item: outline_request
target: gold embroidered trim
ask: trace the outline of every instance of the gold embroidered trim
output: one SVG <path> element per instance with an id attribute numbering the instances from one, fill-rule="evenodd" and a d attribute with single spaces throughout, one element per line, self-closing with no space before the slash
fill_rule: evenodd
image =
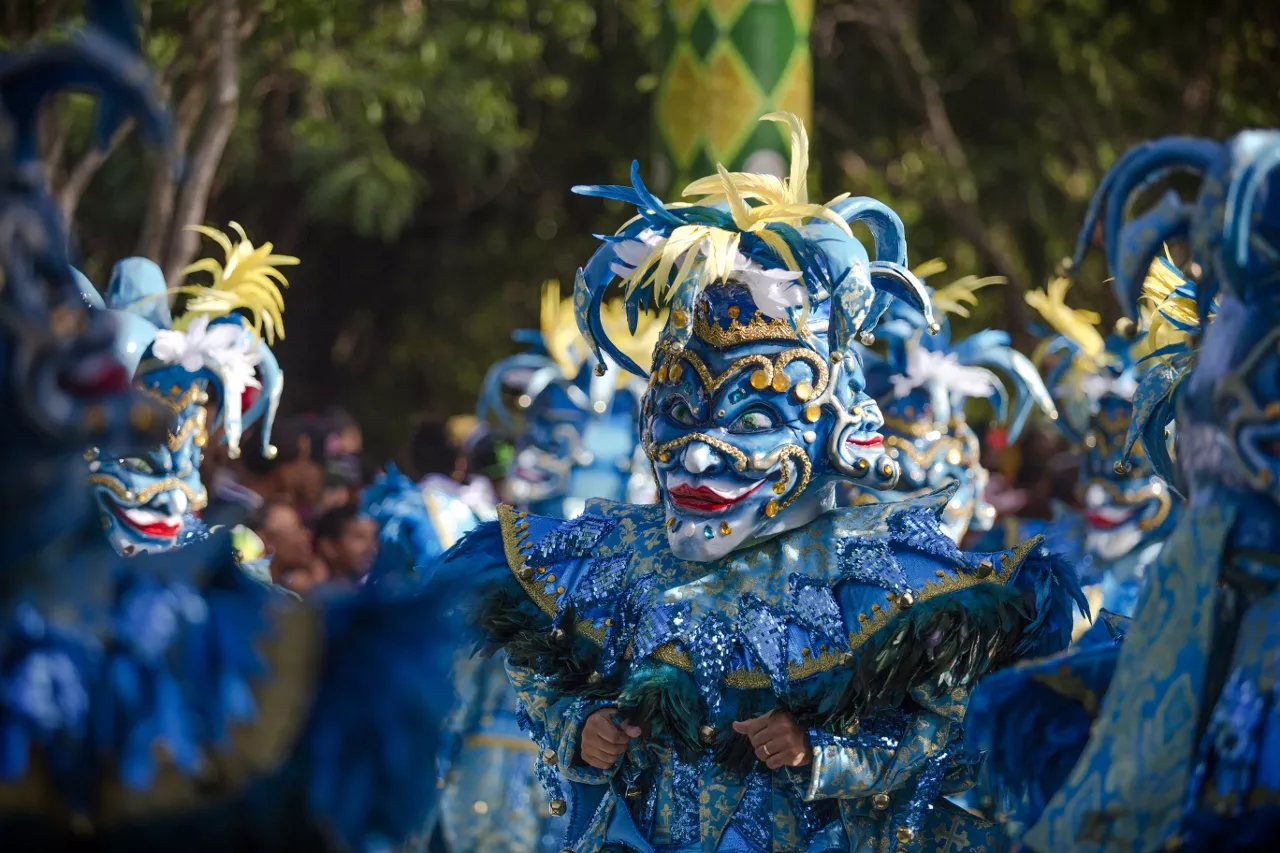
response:
<path id="1" fill-rule="evenodd" d="M 890 435 L 884 437 L 885 445 L 907 455 L 918 466 L 924 469 L 928 469 L 939 460 L 939 455 L 945 453 L 945 460 L 948 464 L 972 467 L 976 460 L 966 452 L 965 443 L 958 438 L 947 436 L 937 439 L 935 444 L 925 451 L 921 452 L 909 441 L 898 436 Z"/>
<path id="2" fill-rule="evenodd" d="M 745 343 L 770 340 L 781 341 L 797 341 L 799 338 L 793 325 L 785 319 L 766 320 L 760 311 L 756 311 L 748 323 L 743 324 L 736 318 L 732 318 L 728 330 L 707 321 L 705 315 L 706 308 L 702 307 L 695 314 L 694 333 L 697 337 L 714 347 L 724 349 Z"/>
<path id="3" fill-rule="evenodd" d="M 954 592 L 984 583 L 1007 584 L 1030 552 L 1042 542 L 1044 536 L 1036 536 L 1000 557 L 1001 570 L 983 578 L 971 573 L 958 573 L 927 583 L 914 594 L 913 602 L 904 607 L 893 592 L 886 604 L 859 615 L 856 622 L 862 626 L 861 631 L 851 632 L 848 639 L 850 651 L 858 649 L 901 612 L 909 607 L 937 596 Z M 498 511 L 505 556 L 510 570 L 533 602 L 546 614 L 553 616 L 557 613 L 556 595 L 542 591 L 546 569 L 529 566 L 526 559 L 529 542 L 527 515 L 506 505 L 500 505 Z M 846 652 L 828 651 L 789 666 L 789 680 L 797 681 L 848 663 Z M 741 689 L 763 689 L 772 686 L 768 674 L 757 670 L 739 669 L 726 674 L 725 686 Z M 656 648 L 651 657 L 689 672 L 693 669 L 689 655 L 672 642 Z M 605 632 L 591 624 L 590 620 L 578 620 L 577 631 L 600 646 L 604 644 Z M 522 569 L 532 569 L 527 581 L 522 575 Z M 629 647 L 624 656 L 630 660 L 632 652 Z"/>

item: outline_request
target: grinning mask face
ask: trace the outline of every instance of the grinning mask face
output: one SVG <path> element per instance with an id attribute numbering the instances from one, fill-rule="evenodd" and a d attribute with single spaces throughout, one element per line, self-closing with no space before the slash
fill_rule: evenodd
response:
<path id="1" fill-rule="evenodd" d="M 834 505 L 833 485 L 845 477 L 875 488 L 889 488 L 897 477 L 899 467 L 887 457 L 879 429 L 883 421 L 876 403 L 865 393 L 860 361 L 855 353 L 833 360 L 821 336 L 797 334 L 789 322 L 764 318 L 745 285 L 731 283 L 708 288 L 697 304 L 693 335 L 686 347 L 662 345 L 645 403 L 642 429 L 667 516 L 668 538 L 674 554 L 685 560 L 716 560 L 734 549 L 801 526 Z"/>
<path id="2" fill-rule="evenodd" d="M 225 266 L 207 258 L 193 268 L 214 274 L 215 286 L 188 285 L 178 289 L 189 296 L 186 313 L 176 318 L 170 313 L 168 288 L 161 270 L 148 259 L 130 258 L 117 263 L 102 306 L 115 325 L 115 354 L 133 376 L 136 388 L 161 406 L 169 420 L 165 443 L 139 452 L 104 441 L 86 451 L 94 495 L 107 538 L 118 552 L 126 555 L 165 551 L 180 545 L 194 515 L 204 508 L 208 497 L 199 474 L 204 449 L 211 431 L 221 428 L 233 459 L 238 454 L 240 437 L 247 426 L 261 420 L 264 453 L 275 454 L 269 443 L 271 426 L 282 390 L 283 376 L 267 344 L 280 328 L 281 298 L 277 284 L 285 281 L 275 266 L 297 262 L 293 257 L 271 255 L 271 243 L 255 248 L 235 224 L 239 242 L 211 229 L 202 230 L 221 244 L 227 253 Z M 91 283 L 81 277 L 79 282 L 86 299 L 102 303 Z M 210 409 L 210 390 L 217 398 Z"/>

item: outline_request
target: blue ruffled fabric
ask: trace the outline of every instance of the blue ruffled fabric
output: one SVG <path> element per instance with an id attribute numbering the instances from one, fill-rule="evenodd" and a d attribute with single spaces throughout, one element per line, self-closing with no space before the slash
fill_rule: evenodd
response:
<path id="1" fill-rule="evenodd" d="M 1085 748 L 1092 726 L 1113 675 L 1129 620 L 1102 610 L 1092 627 L 1071 650 L 1004 669 L 985 678 L 970 696 L 965 724 L 966 740 L 971 751 L 986 756 L 975 793 L 982 804 L 1007 822 L 1015 837 L 1036 821 L 1050 799 L 1059 789 Z"/>

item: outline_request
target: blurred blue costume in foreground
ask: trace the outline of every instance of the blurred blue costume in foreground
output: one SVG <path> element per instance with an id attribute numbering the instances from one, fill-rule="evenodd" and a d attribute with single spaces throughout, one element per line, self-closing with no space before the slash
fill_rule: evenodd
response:
<path id="1" fill-rule="evenodd" d="M 167 553 L 120 558 L 103 538 L 83 460 L 85 446 L 110 446 L 126 457 L 159 445 L 172 428 L 171 409 L 129 386 L 129 373 L 111 360 L 115 334 L 109 314 L 88 307 L 67 256 L 67 238 L 34 156 L 35 120 L 42 100 L 68 87 L 101 93 L 100 116 L 108 125 L 132 114 L 152 139 L 164 137 L 164 121 L 147 88 L 149 75 L 134 52 L 102 32 L 89 30 L 53 47 L 0 57 L 0 290 L 0 444 L 0 528 L 5 538 L 0 615 L 0 835 L 7 850 L 373 850 L 406 835 L 428 811 L 436 789 L 415 770 L 432 759 L 449 698 L 442 690 L 457 628 L 444 617 L 441 599 L 398 599 L 374 594 L 304 606 L 272 593 L 240 572 L 226 531 Z M 127 9 L 96 3 L 90 10 L 128 23 Z"/>
<path id="2" fill-rule="evenodd" d="M 976 290 L 1003 280 L 966 277 L 932 292 L 931 299 L 941 329 L 929 336 L 924 315 L 911 307 L 895 302 L 875 336 L 888 342 L 885 358 L 866 352 L 867 390 L 881 406 L 888 455 L 903 469 L 895 489 L 888 491 L 860 490 L 856 502 L 887 502 L 921 496 L 955 481 L 957 487 L 944 511 L 942 527 L 946 534 L 959 544 L 970 530 L 990 531 L 996 512 L 983 498 L 989 474 L 982 464 L 980 441 L 965 419 L 964 403 L 975 398 L 991 401 L 998 421 L 1007 429 L 1009 442 L 1016 440 L 1034 406 L 1055 418 L 1057 412 L 1037 371 L 1026 357 L 1011 347 L 1008 333 L 985 329 L 960 340 L 952 337 L 948 314 L 968 317 L 968 306 L 977 304 Z M 927 266 L 940 269 L 940 261 Z"/>
<path id="3" fill-rule="evenodd" d="M 1250 130 L 1224 143 L 1174 138 L 1141 145 L 1122 158 L 1103 184 L 1108 216 L 1120 221 L 1131 193 L 1182 169 L 1202 176 L 1198 198 L 1190 205 L 1166 198 L 1167 217 L 1147 232 L 1143 265 L 1155 264 L 1146 284 L 1154 365 L 1138 387 L 1126 446 L 1142 442 L 1157 471 L 1188 496 L 1187 508 L 1152 569 L 1136 615 L 1122 646 L 1109 648 L 1114 676 L 1091 663 L 1088 651 L 1003 673 L 982 686 L 973 703 L 969 733 L 990 749 L 989 767 L 1028 829 L 1024 844 L 1039 851 L 1251 850 L 1271 850 L 1280 834 L 1280 723 L 1276 663 L 1280 650 L 1280 514 L 1276 451 L 1280 428 L 1280 313 L 1276 287 L 1280 277 L 1280 132 Z M 1157 254 L 1163 239 L 1186 237 L 1201 277 L 1195 285 Z M 1175 422 L 1177 466 L 1167 452 L 1165 434 Z M 1088 713 L 1058 714 L 1065 696 Z M 1052 761 L 1062 772 L 1042 773 Z"/>
<path id="4" fill-rule="evenodd" d="M 539 771 L 570 818 L 566 847 L 579 853 L 599 851 L 841 851 L 999 849 L 999 831 L 942 799 L 968 785 L 974 766 L 962 759 L 960 720 L 972 681 L 1019 656 L 1063 648 L 1068 641 L 1073 601 L 1083 602 L 1072 570 L 1032 542 L 999 554 L 964 554 L 938 528 L 949 490 L 900 504 L 835 508 L 836 485 L 859 481 L 892 487 L 899 468 L 885 453 L 877 404 L 866 393 L 855 340 L 872 329 L 894 295 L 908 300 L 932 323 L 927 292 L 906 267 L 901 221 L 873 199 L 842 197 L 824 206 L 807 200 L 807 136 L 795 116 L 776 114 L 793 132 L 791 178 L 722 172 L 687 189 L 695 204 L 667 207 L 647 192 L 634 167 L 632 187 L 583 187 L 584 194 L 624 200 L 641 214 L 602 246 L 579 275 L 575 296 L 579 326 L 595 353 L 641 376 L 647 372 L 615 346 L 599 315 L 609 283 L 623 278 L 632 327 L 643 309 L 669 308 L 642 407 L 641 438 L 660 485 L 661 506 L 594 501 L 571 522 L 502 508 L 499 523 L 479 528 L 443 558 L 437 573 L 482 576 L 491 583 L 475 616 L 491 650 L 503 649 L 527 729 L 540 748 Z M 784 712 L 809 741 L 796 766 L 771 769 L 732 723 Z M 578 754 L 585 719 L 608 707 L 644 730 L 617 762 L 604 770 L 583 763 Z M 877 245 L 874 262 L 849 230 L 852 222 L 869 224 Z"/>

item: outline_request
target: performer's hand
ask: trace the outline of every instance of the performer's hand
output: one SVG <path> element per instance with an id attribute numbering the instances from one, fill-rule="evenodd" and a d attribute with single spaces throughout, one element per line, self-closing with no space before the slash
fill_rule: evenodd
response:
<path id="1" fill-rule="evenodd" d="M 618 726 L 612 721 L 617 708 L 608 707 L 598 710 L 590 715 L 585 722 L 580 736 L 579 755 L 581 760 L 591 767 L 604 770 L 612 767 L 627 748 L 631 740 L 641 734 L 641 728 L 629 725 Z"/>
<path id="2" fill-rule="evenodd" d="M 807 733 L 799 727 L 792 716 L 784 711 L 772 711 L 755 719 L 733 722 L 733 730 L 748 737 L 755 751 L 756 756 L 772 770 L 787 766 L 798 767 L 810 764 L 812 760 L 809 741 Z"/>

